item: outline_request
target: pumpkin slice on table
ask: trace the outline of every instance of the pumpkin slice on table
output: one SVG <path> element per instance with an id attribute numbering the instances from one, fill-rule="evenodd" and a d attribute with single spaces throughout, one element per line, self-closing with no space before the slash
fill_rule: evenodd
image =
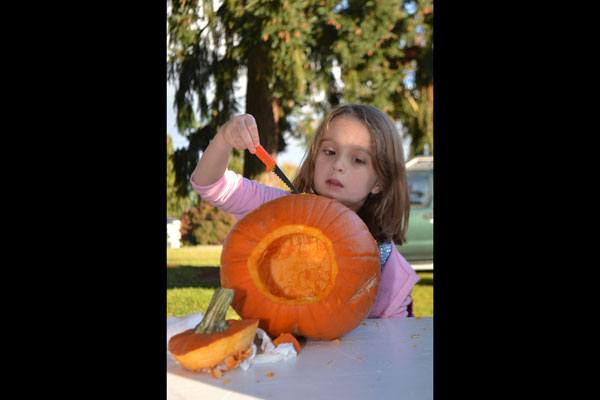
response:
<path id="1" fill-rule="evenodd" d="M 220 269 L 221 286 L 231 288 L 236 291 L 231 305 L 242 318 L 260 319 L 260 325 L 272 338 L 288 332 L 296 336 L 314 339 L 330 340 L 340 337 L 358 326 L 367 316 L 375 301 L 380 278 L 379 249 L 367 226 L 357 214 L 336 200 L 312 194 L 297 194 L 278 198 L 262 205 L 237 222 L 224 241 Z"/>
<path id="2" fill-rule="evenodd" d="M 193 329 L 189 329 L 171 337 L 168 346 L 168 350 L 183 367 L 189 370 L 210 372 L 214 377 L 219 377 L 223 372 L 234 368 L 251 355 L 251 346 L 255 336 L 258 323 L 257 319 L 225 320 L 226 313 L 234 294 L 233 290 L 220 288 L 215 291 L 208 308 L 201 322 Z"/>

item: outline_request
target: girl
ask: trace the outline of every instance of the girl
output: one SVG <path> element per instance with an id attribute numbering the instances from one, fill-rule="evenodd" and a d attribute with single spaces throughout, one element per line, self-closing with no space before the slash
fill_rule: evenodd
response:
<path id="1" fill-rule="evenodd" d="M 366 224 L 379 245 L 382 273 L 376 301 L 369 314 L 369 318 L 412 317 L 412 289 L 419 278 L 397 249 L 395 243 L 402 244 L 405 240 L 410 206 L 403 152 L 399 134 L 391 121 L 383 112 L 372 106 L 351 104 L 338 107 L 329 113 L 320 124 L 298 174 L 293 183 L 300 192 L 312 193 L 336 199 L 357 213 Z M 254 154 L 259 138 L 256 122 L 251 115 L 246 114 L 233 118 L 221 127 L 201 157 L 191 177 L 192 186 L 202 199 L 240 219 L 259 205 L 290 193 L 280 189 L 263 185 L 243 177 L 226 169 L 232 149 L 247 150 Z"/>

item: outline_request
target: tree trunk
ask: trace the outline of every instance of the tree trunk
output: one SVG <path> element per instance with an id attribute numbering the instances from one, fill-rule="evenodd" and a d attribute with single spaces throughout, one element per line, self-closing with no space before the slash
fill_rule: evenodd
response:
<path id="1" fill-rule="evenodd" d="M 260 45 L 251 50 L 248 58 L 247 75 L 246 113 L 253 115 L 257 123 L 261 145 L 276 159 L 279 137 L 279 129 L 278 125 L 279 115 L 277 103 L 270 92 L 268 86 L 268 79 L 270 67 L 269 60 L 266 52 L 262 45 Z M 264 171 L 265 167 L 256 156 L 246 151 L 244 154 L 244 162 L 243 175 L 248 178 L 253 178 Z"/>
<path id="2" fill-rule="evenodd" d="M 419 101 L 412 126 L 411 135 L 411 139 L 412 139 L 410 148 L 411 158 L 415 156 L 422 155 L 426 144 L 429 146 L 429 154 L 433 156 L 433 84 L 432 82 L 420 89 L 420 101 Z"/>
<path id="3" fill-rule="evenodd" d="M 434 104 L 434 100 L 433 83 L 431 83 L 426 87 L 428 113 L 426 123 L 427 121 L 427 127 L 426 131 L 427 141 L 429 145 L 430 153 L 433 156 L 434 148 L 434 139 L 433 135 L 434 129 L 433 125 L 434 123 L 433 116 Z"/>

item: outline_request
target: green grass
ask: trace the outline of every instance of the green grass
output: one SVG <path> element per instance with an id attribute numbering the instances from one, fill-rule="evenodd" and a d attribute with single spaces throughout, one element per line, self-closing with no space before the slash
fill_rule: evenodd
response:
<path id="1" fill-rule="evenodd" d="M 202 245 L 204 246 L 184 247 L 176 249 L 167 248 L 167 265 L 179 266 L 183 265 L 190 266 L 203 266 L 207 265 L 212 266 L 216 266 L 220 265 L 220 257 L 222 246 L 218 245 Z"/>
<path id="2" fill-rule="evenodd" d="M 167 317 L 176 316 L 182 316 L 205 311 L 215 290 L 219 285 L 219 271 L 221 246 L 196 246 L 177 249 L 167 249 Z M 433 316 L 433 272 L 417 272 L 421 279 L 413 289 L 414 312 L 417 317 Z M 230 307 L 227 314 L 227 318 L 239 319 L 238 314 Z"/>
<path id="3" fill-rule="evenodd" d="M 417 273 L 421 279 L 415 286 L 412 293 L 414 306 L 413 312 L 415 316 L 433 316 L 433 272 L 417 272 Z"/>
<path id="4" fill-rule="evenodd" d="M 181 288 L 169 289 L 167 292 L 167 317 L 176 316 L 184 316 L 201 311 L 203 314 L 208 306 L 215 289 L 216 288 L 195 288 Z M 226 319 L 240 319 L 239 315 L 230 307 L 228 308 Z"/>
<path id="5" fill-rule="evenodd" d="M 219 272 L 221 246 L 196 246 L 177 249 L 167 249 L 167 317 L 188 315 L 200 311 L 204 313 L 216 288 L 220 287 Z M 240 319 L 239 315 L 230 307 L 227 313 L 227 318 Z"/>

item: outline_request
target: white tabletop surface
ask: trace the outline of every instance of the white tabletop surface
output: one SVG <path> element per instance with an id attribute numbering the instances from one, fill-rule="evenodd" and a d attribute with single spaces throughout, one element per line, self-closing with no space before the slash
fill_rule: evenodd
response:
<path id="1" fill-rule="evenodd" d="M 171 357 L 167 356 L 167 399 L 252 399 L 382 399 L 425 400 L 433 398 L 433 318 L 368 319 L 338 341 L 307 341 L 298 357 L 277 362 L 253 365 L 246 371 L 239 368 L 224 373 L 222 377 L 217 379 L 205 373 L 195 373 L 182 369 Z"/>

